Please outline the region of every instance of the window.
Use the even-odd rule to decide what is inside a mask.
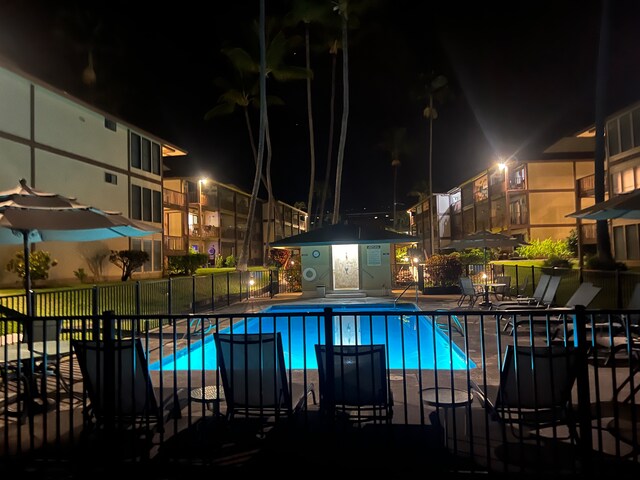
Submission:
[[[148,253],[149,257],[148,259],[138,271],[143,272],[161,271],[163,266],[162,263],[162,253],[161,246],[162,242],[159,240],[151,240],[131,239],[131,249]]]
[[[151,190],[146,188],[142,188],[142,216],[143,216],[142,220],[147,221],[152,221],[152,199]]]
[[[161,246],[162,242],[159,240],[153,240],[153,247],[152,264],[152,268],[154,271],[158,271],[162,270],[162,253]]]
[[[117,129],[117,125],[115,121],[105,118],[104,121],[105,128],[106,128],[115,132]]]
[[[635,147],[640,146],[640,108],[636,108],[632,113],[632,119],[633,139],[633,143]]]
[[[136,168],[159,175],[161,174],[161,154],[160,145],[136,134],[132,132],[130,134],[130,152],[131,158],[130,162],[132,167]]]
[[[107,172],[105,172],[105,182],[108,183],[115,185],[117,185],[117,176],[114,174]]]
[[[152,190],[148,188],[144,188],[137,185],[132,185],[131,196],[131,218],[138,220],[142,220],[157,223],[161,223],[162,219],[162,195],[160,191]]]
[[[142,188],[136,185],[132,185],[131,194],[131,217],[136,220],[142,220],[142,212],[141,208],[142,202]]]
[[[161,223],[162,219],[162,195],[160,191],[153,190],[153,200],[152,221],[155,223]]]
[[[626,245],[627,259],[632,260],[636,260],[640,259],[640,248],[637,225],[626,225],[625,228]]]
[[[632,167],[631,169],[627,169],[622,172],[622,192],[628,192],[634,190],[634,170]]]
[[[152,173],[160,175],[161,171],[161,164],[160,145],[156,143],[152,143],[152,148],[151,152],[152,154],[151,159],[151,163]]]
[[[620,144],[621,151],[623,152],[631,149],[633,145],[632,141],[631,118],[631,114],[629,113],[624,115],[619,118]]]
[[[616,260],[640,260],[640,248],[638,230],[638,224],[631,224],[633,225],[615,226],[613,229],[613,237]]]
[[[130,138],[130,160],[131,166],[137,168],[141,168],[141,159],[140,154],[141,156],[140,148],[141,150],[140,143],[141,139],[140,136],[134,133],[131,133]]]

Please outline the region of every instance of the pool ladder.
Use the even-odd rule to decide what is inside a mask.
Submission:
[[[410,287],[415,286],[416,304],[418,303],[418,283],[419,282],[416,281],[409,283],[401,293],[394,300],[394,310],[397,306],[397,303],[400,298],[408,291]]]

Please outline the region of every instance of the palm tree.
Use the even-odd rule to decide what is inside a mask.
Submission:
[[[237,267],[239,271],[247,271],[248,261],[248,253],[250,250],[250,242],[253,235],[253,228],[256,206],[258,198],[262,168],[262,162],[264,151],[264,143],[268,119],[267,112],[266,85],[267,68],[266,67],[266,41],[265,0],[260,0],[259,31],[259,55],[260,59],[259,66],[260,101],[260,116],[258,142],[257,161],[249,207],[247,222],[247,229],[239,256]]]
[[[288,20],[294,24],[303,23],[305,32],[305,63],[307,71],[311,72],[310,47],[310,24],[313,22],[324,22],[330,10],[325,5],[313,0],[294,0],[293,9]],[[311,83],[312,77],[310,74],[306,80],[308,124],[309,134],[310,164],[310,173],[308,199],[306,208],[308,213],[307,220],[307,230],[311,230],[311,219],[313,208],[314,190],[316,170],[315,145],[314,125],[312,109],[312,102]]]
[[[383,142],[379,146],[391,155],[391,165],[393,169],[393,228],[397,228],[397,171],[401,164],[400,157],[409,152],[409,148],[406,137],[406,129],[404,128],[397,127],[385,133]]]
[[[428,119],[429,123],[428,179],[429,185],[428,191],[429,205],[430,245],[430,254],[434,255],[434,210],[433,193],[432,170],[433,132],[433,121],[438,118],[437,110],[434,105],[434,98],[438,95],[445,96],[448,86],[447,78],[442,75],[437,75],[431,74],[428,78],[425,86],[428,105],[423,111],[423,116]]]
[[[329,129],[328,134],[327,155],[325,175],[325,179],[323,183],[322,194],[320,206],[320,210],[321,214],[319,218],[319,226],[322,227],[326,203],[327,198],[329,194],[329,188],[331,176],[333,149],[333,142],[335,119],[335,99],[336,73],[338,46],[338,40],[336,39],[331,44],[329,51],[331,58],[332,67],[331,70],[331,85]]]
[[[605,112],[606,99],[607,77],[609,58],[609,0],[603,0],[600,28],[597,68],[595,106],[595,130],[594,177],[595,203],[604,201],[605,187]],[[596,237],[598,258],[602,264],[614,264],[613,260],[607,220],[597,220],[596,225]]]
[[[340,16],[342,21],[341,34],[343,54],[342,63],[343,99],[343,106],[341,124],[341,129],[338,148],[335,185],[334,204],[332,220],[332,224],[336,224],[339,220],[341,193],[342,172],[343,168],[349,112],[349,87],[348,34],[349,4],[349,0],[340,0],[334,4],[334,11],[337,11]]]
[[[270,40],[268,47],[265,47],[265,77],[270,76],[279,81],[297,80],[306,78],[311,74],[306,68],[286,65],[284,59],[287,53],[295,44],[296,38],[286,38],[282,31],[278,31]],[[223,49],[223,52],[243,77],[258,74],[260,87],[258,104],[260,108],[261,116],[263,115],[263,101],[274,101],[275,97],[267,97],[266,93],[261,90],[263,80],[260,75],[260,62],[246,50],[238,47]],[[271,178],[271,165],[272,153],[268,118],[259,122],[264,129],[265,139],[267,150],[267,154],[265,180],[268,198],[268,229],[271,225],[270,216],[273,211],[279,213],[275,207],[276,203],[273,193]],[[249,245],[248,241],[245,237],[242,253],[238,256],[247,260]],[[284,224],[281,214],[279,220],[282,229]],[[258,174],[260,179],[262,175],[262,163]],[[258,27],[258,36],[263,35]],[[265,24],[263,34],[267,34]],[[251,233],[248,226],[247,235]],[[266,248],[268,253],[269,246],[267,244]],[[249,128],[251,123],[247,123]]]

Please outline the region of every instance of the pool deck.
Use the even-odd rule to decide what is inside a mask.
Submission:
[[[473,400],[469,407],[453,409],[454,415],[419,400],[423,398],[420,391],[435,384],[467,387],[465,371],[453,375],[447,370],[435,378],[433,371],[424,373],[391,371],[390,376],[395,401],[393,425],[374,425],[332,424],[329,428],[319,417],[317,406],[311,405],[295,424],[279,424],[263,438],[257,438],[251,422],[234,424],[233,429],[206,409],[204,404],[192,401],[181,402],[182,418],[171,421],[162,449],[153,452],[152,460],[141,464],[131,463],[126,468],[147,478],[185,478],[196,475],[205,477],[214,471],[245,469],[260,472],[272,470],[285,477],[323,473],[335,476],[335,472],[344,470],[396,476],[426,470],[441,478],[480,476],[486,479],[488,471],[503,470],[504,457],[497,452],[500,446],[493,442],[502,435],[488,432],[497,428],[496,422],[487,422],[486,412],[479,401]],[[497,344],[497,328],[484,326],[484,333],[479,334],[481,324],[479,315],[467,315],[464,320],[467,336],[452,331],[452,339],[460,346],[466,342],[467,351],[474,360],[484,354],[485,368],[472,370],[472,378],[482,384],[495,385],[499,384],[498,353],[486,350],[483,345]],[[216,308],[214,314],[223,315],[256,313],[272,305],[302,304],[339,305],[393,304],[400,291],[394,291],[389,297],[305,298],[298,294],[282,294],[272,298],[254,298],[228,307]],[[33,478],[65,478],[112,477],[121,472],[118,462],[104,462],[104,458],[90,450],[84,461],[74,460],[68,468],[52,467],[38,459],[12,466],[34,474]],[[36,415],[34,431],[42,433],[42,424],[58,422],[55,431],[78,430],[82,406],[71,396],[64,407],[71,413],[63,415]],[[425,295],[406,292],[400,301],[416,304],[420,311],[461,310],[457,305],[458,295]],[[548,476],[564,474],[572,468],[564,464],[575,458],[575,450],[556,456],[570,445],[560,443],[549,449],[553,458],[535,457],[534,469],[539,474],[540,461],[549,461]],[[165,339],[150,337],[151,362],[161,340],[164,348],[180,349],[187,343],[183,338],[175,346]],[[293,398],[302,390],[304,381],[300,370],[292,374]],[[518,473],[518,478],[526,477],[528,467],[520,461],[510,471]],[[177,383],[185,384],[186,372],[178,372]],[[307,381],[318,383],[309,371]],[[610,388],[603,379],[602,389]],[[11,432],[7,441],[15,441]],[[52,377],[48,385],[56,384]],[[50,427],[47,437],[55,430]],[[442,425],[446,425],[444,438]],[[186,322],[179,328],[186,329]]]

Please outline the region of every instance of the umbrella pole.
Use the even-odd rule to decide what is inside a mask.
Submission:
[[[27,316],[32,318],[33,311],[30,270],[29,253],[29,244],[28,240],[29,232],[28,230],[22,230],[23,238],[24,260],[25,273],[25,277],[24,281],[25,285],[25,292]]]

